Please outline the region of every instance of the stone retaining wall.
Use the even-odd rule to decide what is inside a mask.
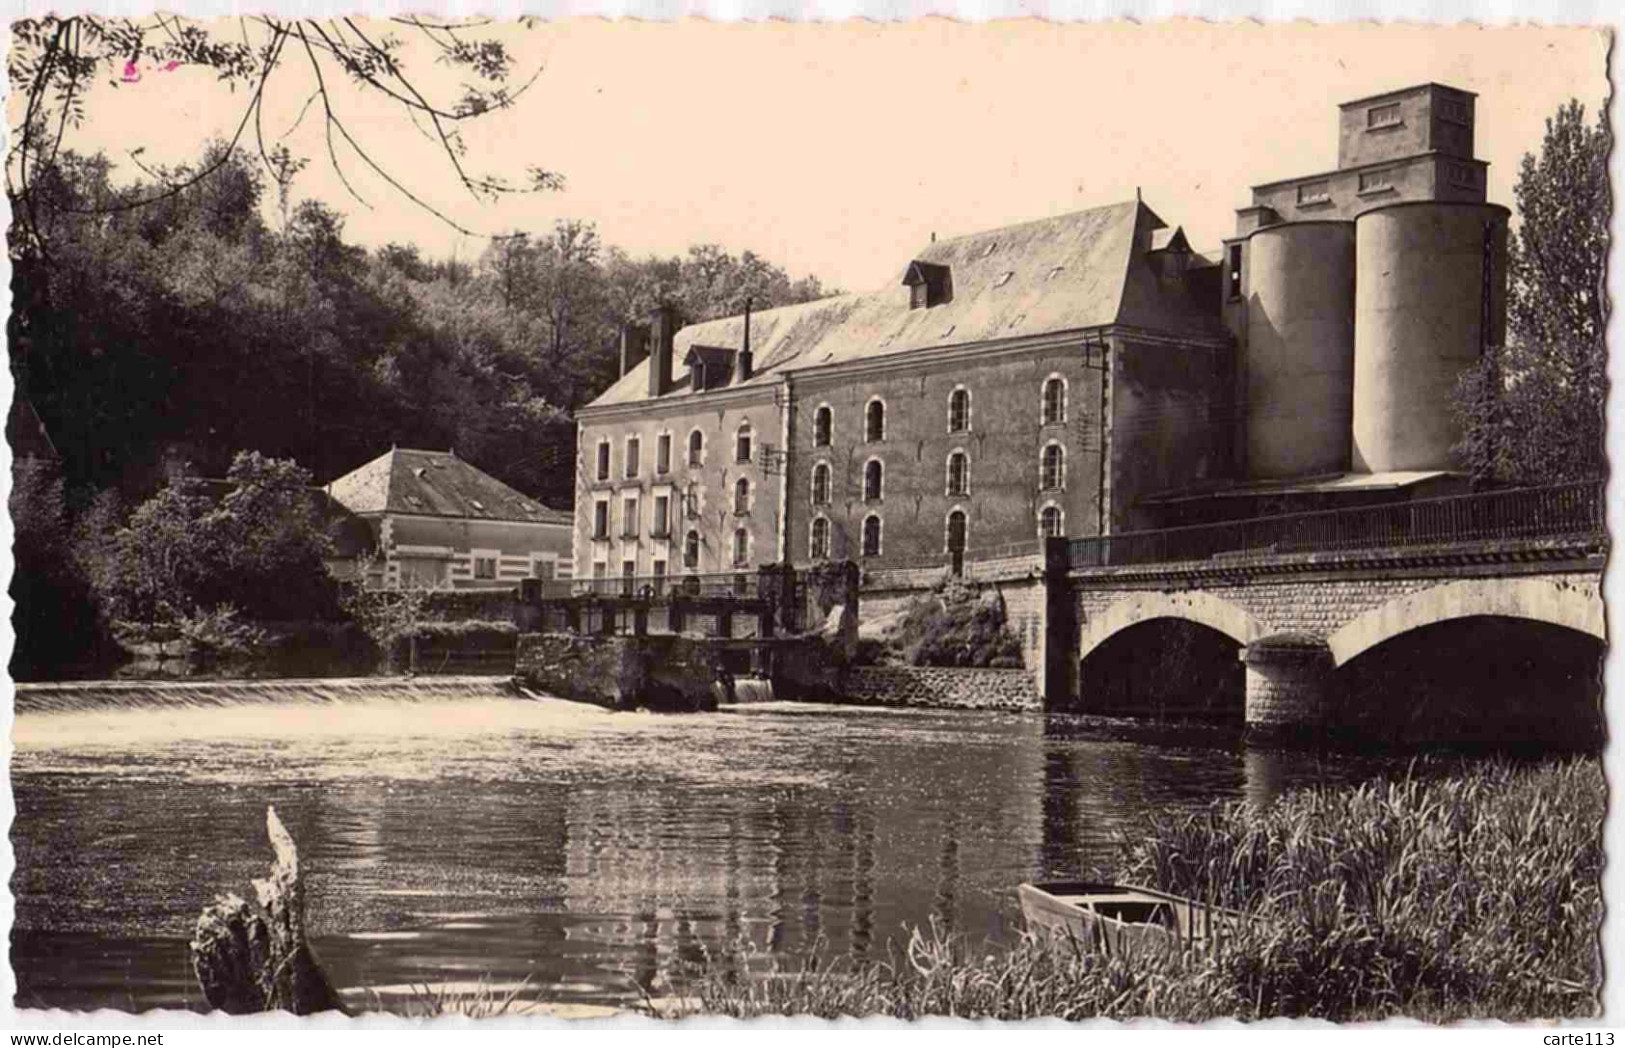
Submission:
[[[1031,674],[1025,670],[941,667],[887,666],[883,667],[852,667],[847,674],[843,696],[847,701],[868,705],[901,706],[978,710],[1040,711],[1042,704]]]

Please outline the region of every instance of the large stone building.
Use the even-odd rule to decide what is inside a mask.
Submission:
[[[1454,430],[1443,402],[1450,383],[1502,330],[1506,209],[1485,203],[1485,163],[1472,158],[1473,95],[1432,83],[1342,105],[1337,169],[1257,186],[1224,248],[1207,256],[1138,199],[930,244],[901,264],[889,288],[682,327],[669,310],[623,335],[620,380],[581,413],[574,555],[580,576],[656,576],[848,557],[876,565],[949,562],[1050,535],[1089,536],[1300,506],[1436,491],[1450,484]]]

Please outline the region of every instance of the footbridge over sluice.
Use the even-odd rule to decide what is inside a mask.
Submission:
[[[1512,490],[1080,539],[1048,539],[1025,559],[1006,552],[994,563],[967,556],[962,572],[1005,588],[1012,616],[1027,642],[1027,659],[1048,708],[1098,713],[1164,713],[1244,720],[1252,736],[1333,735],[1398,743],[1451,742],[1597,744],[1603,735],[1600,664],[1606,641],[1601,582],[1608,543],[1602,482]],[[872,571],[863,595],[903,583]]]

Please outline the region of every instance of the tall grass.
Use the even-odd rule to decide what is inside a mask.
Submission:
[[[703,1011],[743,1017],[770,1014],[1089,1018],[1256,1019],[1284,1016],[1355,1020],[1405,1015],[1436,1021],[1475,1018],[1519,1019],[1596,1015],[1600,988],[1601,836],[1606,790],[1598,761],[1575,759],[1538,765],[1478,764],[1452,774],[1294,791],[1267,807],[1221,802],[1199,813],[1156,816],[1143,841],[1127,842],[1114,877],[1250,912],[1259,919],[1212,943],[1185,948],[1091,952],[1068,942],[1024,937],[1009,947],[975,957],[964,942],[930,927],[881,960],[861,965],[824,964],[818,954],[783,965],[768,978],[746,975],[754,966],[737,958],[699,973],[688,993]]]
[[[482,976],[475,984],[458,986],[412,984],[406,994],[389,1000],[372,990],[368,994],[368,1011],[389,1012],[413,1019],[455,1016],[477,1019],[527,1015],[536,1009],[536,1004],[522,996],[532,987],[529,975],[519,985],[503,989],[492,984],[487,976]]]

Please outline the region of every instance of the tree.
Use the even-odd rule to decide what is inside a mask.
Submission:
[[[12,622],[15,645],[10,670],[16,680],[46,677],[93,652],[103,641],[87,581],[70,554],[69,521],[60,470],[52,459],[19,456],[14,462],[8,506],[13,528],[13,573],[9,592],[16,606]]]
[[[295,463],[243,451],[234,461],[223,494],[216,497],[196,478],[181,475],[136,509],[126,525],[89,557],[97,561],[91,574],[110,619],[140,626],[182,629],[200,621],[232,628],[238,616],[261,621],[319,618],[335,609],[336,594],[324,564],[331,547],[311,494],[309,473]]]
[[[1508,339],[1463,375],[1453,402],[1464,433],[1457,451],[1477,480],[1532,484],[1600,476],[1606,471],[1604,408],[1607,392],[1605,335],[1608,310],[1604,285],[1611,203],[1607,166],[1611,137],[1604,115],[1588,126],[1583,106],[1573,100],[1548,121],[1540,155],[1525,154],[1514,193],[1521,226],[1508,237]]]
[[[14,219],[10,242],[14,258],[48,259],[55,212],[102,213],[157,204],[209,178],[224,167],[252,126],[252,142],[266,170],[281,183],[302,163],[266,144],[262,115],[268,91],[285,88],[306,96],[323,120],[330,162],[355,201],[370,207],[353,186],[340,159],[340,149],[416,205],[463,232],[470,232],[418,194],[367,149],[362,123],[349,124],[337,86],[344,82],[362,98],[377,98],[392,104],[437,144],[457,182],[477,201],[508,193],[545,191],[561,187],[561,177],[532,163],[522,181],[470,169],[459,127],[465,122],[511,106],[541,74],[514,85],[514,59],[501,39],[478,33],[493,21],[473,20],[453,24],[412,16],[393,17],[383,26],[350,18],[302,19],[256,16],[206,23],[161,13],[144,18],[48,15],[14,21],[8,71],[13,92],[22,99],[5,168]],[[215,73],[220,84],[243,99],[233,135],[213,163],[153,178],[159,184],[140,196],[75,205],[50,194],[50,175],[69,130],[85,122],[90,94],[103,75],[113,90],[184,66],[204,66]],[[461,75],[460,96],[453,101],[434,101],[415,62],[426,55]],[[405,39],[391,29],[395,25],[410,30]]]

